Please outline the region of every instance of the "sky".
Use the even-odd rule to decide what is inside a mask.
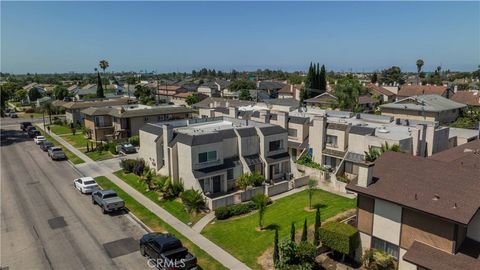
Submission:
[[[326,64],[327,70],[344,71],[376,71],[395,65],[406,71],[414,71],[416,59],[423,58],[427,72],[440,65],[444,69],[467,71],[475,70],[480,63],[480,2],[9,2],[1,1],[1,71],[13,73],[37,73],[92,72],[100,59],[107,59],[111,65],[107,71],[126,71],[189,72],[203,67],[226,71],[233,70],[280,69],[289,71],[306,70],[311,61]]]

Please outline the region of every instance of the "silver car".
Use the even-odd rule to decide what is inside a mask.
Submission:
[[[66,159],[66,156],[61,147],[50,147],[48,150],[48,156],[51,157],[52,160],[61,160]]]

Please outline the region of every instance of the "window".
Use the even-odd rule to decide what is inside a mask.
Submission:
[[[329,135],[327,135],[326,138],[326,144],[329,145],[336,146],[337,144],[337,136]]]
[[[297,130],[295,129],[289,128],[288,131],[288,136],[293,137],[297,137]]]
[[[269,142],[269,149],[270,153],[272,151],[276,151],[282,149],[282,140],[277,140]]]
[[[375,238],[377,237],[372,237],[372,248],[384,251],[386,252],[398,260],[399,256],[399,248],[398,246],[385,241],[381,239]]]
[[[145,117],[144,120],[146,122],[150,119],[147,117]]]
[[[164,115],[159,115],[157,118],[158,121],[163,121],[164,119]]]
[[[217,158],[217,152],[215,151],[211,151],[207,152],[204,152],[199,154],[199,163],[209,162],[211,161],[215,161]]]
[[[227,169],[227,180],[230,180],[234,178],[234,176],[233,169],[229,169],[228,171]]]
[[[275,164],[271,166],[273,167],[272,168],[273,174],[279,174],[280,172],[280,164]]]
[[[204,184],[205,180],[203,179],[199,179],[199,183],[203,191],[205,191],[205,182]]]

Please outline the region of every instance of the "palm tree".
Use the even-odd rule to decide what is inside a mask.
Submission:
[[[52,102],[46,101],[48,102],[44,102],[41,106],[43,112],[47,112],[49,117],[49,121],[50,125],[52,124],[52,120],[51,116],[53,108],[52,104],[50,103]]]
[[[183,192],[182,192],[180,196],[185,207],[188,213],[198,213],[204,209],[206,208],[205,200],[202,195],[200,191],[199,191],[192,188]]]
[[[365,161],[370,162],[372,162],[376,160],[379,156],[388,151],[399,152],[401,152],[401,149],[399,145],[397,144],[389,145],[388,142],[385,142],[385,143],[381,145],[380,149],[372,148],[374,147],[369,147],[369,150],[364,152],[365,154]]]
[[[314,188],[317,186],[317,181],[313,179],[310,179],[308,182],[308,188],[309,204],[309,209],[312,209],[312,197]]]
[[[255,205],[258,210],[259,218],[259,227],[261,231],[263,228],[263,219],[266,209],[267,206],[270,200],[269,197],[262,193],[259,193],[252,197],[252,201]]]
[[[367,153],[367,151],[363,152],[365,153],[365,161],[370,162],[372,162],[376,160],[380,154],[380,153],[377,149],[370,146]]]
[[[130,85],[135,84],[136,82],[136,78],[133,76],[131,76],[127,78],[128,88],[128,96],[130,99]]]
[[[143,175],[143,180],[147,186],[148,191],[149,190],[152,190],[153,178],[153,174],[154,176],[153,170],[147,167],[148,168],[145,168]]]
[[[103,61],[102,59],[99,63],[99,66],[103,71],[105,75],[105,71],[109,66],[109,65],[108,61],[103,59]]]
[[[422,59],[418,59],[416,62],[417,70],[417,84],[419,84],[419,76],[421,71],[424,64],[424,61]]]

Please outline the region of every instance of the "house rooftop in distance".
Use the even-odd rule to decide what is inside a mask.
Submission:
[[[422,95],[408,97],[397,101],[392,103],[381,105],[380,108],[408,110],[418,111],[437,112],[450,110],[462,108],[466,107],[466,105],[453,101],[438,95],[432,94]]]

